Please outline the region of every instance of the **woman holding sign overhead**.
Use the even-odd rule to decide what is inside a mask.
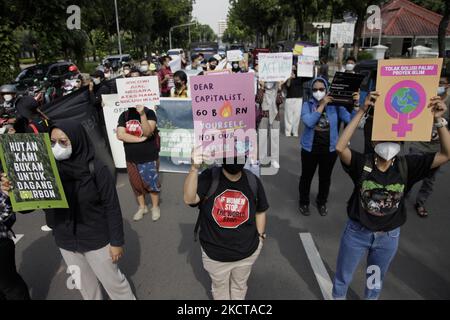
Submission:
[[[299,209],[300,213],[306,216],[310,215],[309,207],[310,201],[310,188],[317,166],[319,169],[319,190],[316,202],[320,216],[326,216],[328,212],[326,205],[329,193],[332,172],[337,158],[336,149],[336,144],[338,136],[338,120],[342,120],[346,123],[350,122],[352,115],[342,106],[337,106],[332,104],[333,100],[328,94],[329,89],[327,81],[324,78],[318,77],[312,81],[312,87],[313,97],[309,100],[304,102],[301,114],[301,119],[305,126],[303,134],[301,138],[301,158],[302,172],[299,185]],[[354,95],[355,103],[359,99],[358,94]]]

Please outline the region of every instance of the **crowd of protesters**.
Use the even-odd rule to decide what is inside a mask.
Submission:
[[[120,68],[118,77],[154,76],[158,78],[161,97],[189,98],[189,75],[202,75],[226,69],[231,73],[252,72],[255,78],[255,103],[258,134],[259,164],[279,169],[279,134],[283,118],[286,137],[299,137],[298,163],[301,168],[299,179],[299,212],[304,216],[310,216],[310,189],[317,168],[319,179],[319,192],[315,200],[319,215],[328,215],[327,205],[333,169],[338,158],[355,185],[347,207],[348,221],[341,239],[333,288],[333,298],[344,299],[356,268],[363,256],[368,255],[367,264],[380,267],[382,281],[398,248],[400,228],[406,221],[405,198],[415,183],[423,181],[415,202],[416,211],[422,217],[427,217],[426,201],[432,192],[438,168],[450,160],[450,136],[447,123],[450,99],[448,78],[442,77],[435,96],[428,103],[434,118],[434,128],[430,142],[413,142],[408,155],[400,156],[400,143],[371,140],[373,110],[379,94],[372,82],[369,93],[362,97],[359,91],[353,94],[354,106],[350,109],[335,103],[329,93],[329,69],[323,57],[316,78],[297,77],[297,65],[294,59],[291,77],[283,82],[259,82],[257,59],[251,64],[227,60],[218,54],[206,60],[202,54],[192,54],[189,66],[182,62],[180,70],[172,71],[172,57],[165,55],[159,57],[158,65],[151,59],[141,59],[138,64],[126,63]],[[80,123],[65,121],[54,124],[40,112],[38,104],[25,97],[19,97],[13,85],[0,87],[1,114],[20,112],[18,119],[5,128],[7,134],[48,132],[70,209],[45,210],[49,226],[66,264],[80,266],[83,275],[81,293],[84,299],[102,299],[101,285],[112,299],[135,299],[129,283],[116,264],[123,254],[124,236],[122,216],[114,179],[95,153],[92,143]],[[203,265],[212,280],[213,299],[245,300],[248,280],[253,265],[261,252],[266,235],[266,213],[269,207],[262,180],[245,166],[248,159],[236,157],[224,158],[221,165],[200,171],[208,156],[195,149],[192,155],[192,166],[185,180],[183,197],[186,204],[199,209],[196,231],[200,241]],[[153,221],[158,221],[161,215],[159,194],[162,188],[159,177],[159,141],[157,112],[143,106],[137,106],[122,113],[117,124],[117,139],[123,142],[130,184],[139,207],[133,218],[137,222],[150,212]],[[30,299],[27,286],[16,270],[12,227],[16,219],[7,196],[13,184],[4,173],[1,180],[0,207],[0,299]],[[87,79],[80,77],[81,86],[88,86],[101,124],[102,95],[115,92],[108,80],[114,72],[105,64],[103,71],[97,70]],[[360,152],[350,148],[350,140],[364,119],[365,149]],[[215,217],[230,213],[230,205],[237,219],[232,226]],[[342,72],[355,72],[356,58],[347,57]],[[382,285],[374,289],[366,288],[366,299],[378,299]],[[372,182],[384,187],[380,190],[371,190],[368,186]],[[151,210],[146,203],[147,193],[151,200]],[[381,207],[380,202],[388,198],[390,202]],[[345,130],[340,130],[340,122],[346,123]],[[284,109],[284,119],[279,113]]]

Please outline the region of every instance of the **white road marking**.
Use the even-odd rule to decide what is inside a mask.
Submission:
[[[17,244],[24,236],[24,234],[16,234],[16,236],[17,237],[13,238],[14,243]]]
[[[324,300],[333,300],[332,295],[332,282],[330,277],[325,267],[318,251],[315,245],[310,233],[299,233],[302,242],[309,260],[318,283],[322,293]]]

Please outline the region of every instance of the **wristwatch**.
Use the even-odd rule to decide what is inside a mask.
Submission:
[[[438,121],[434,123],[435,128],[439,129],[440,128],[447,126],[448,123],[446,119],[442,118],[441,118],[439,119],[438,120]]]
[[[266,233],[261,233],[263,234],[259,234],[259,237],[264,240],[266,239]]]

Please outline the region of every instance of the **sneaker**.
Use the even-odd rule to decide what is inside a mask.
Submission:
[[[302,215],[306,216],[310,216],[310,212],[309,207],[308,205],[301,205],[300,203],[299,207],[299,211]]]
[[[142,208],[140,207],[133,217],[134,222],[135,221],[138,221],[142,219],[143,219],[144,215],[144,214],[148,213],[148,209],[146,205],[145,207]]]
[[[318,210],[320,215],[322,216],[326,216],[328,213],[328,211],[326,205],[318,205]]]
[[[152,215],[152,220],[155,221],[159,220],[160,218],[160,207],[156,207],[151,209]]]
[[[51,229],[48,225],[45,225],[41,227],[41,231],[46,232],[50,232],[52,231],[52,227]]]
[[[277,161],[273,160],[272,162],[272,166],[276,169],[280,169],[280,165]]]

